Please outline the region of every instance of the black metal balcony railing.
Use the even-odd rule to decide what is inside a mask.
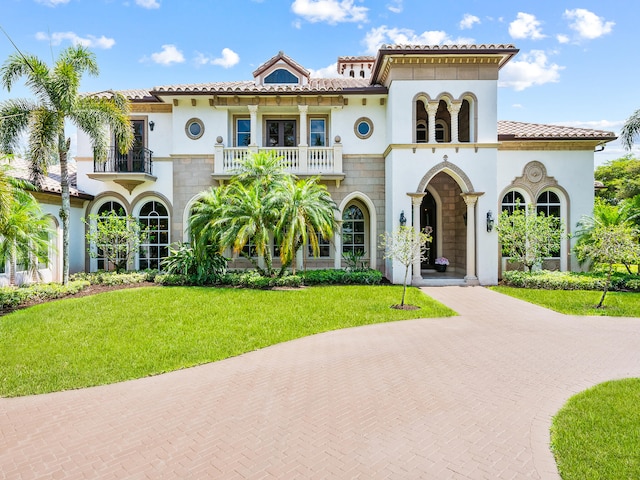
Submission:
[[[152,175],[152,151],[143,147],[134,147],[123,155],[116,147],[112,146],[108,148],[106,161],[100,161],[94,157],[94,172],[101,173],[143,173]]]

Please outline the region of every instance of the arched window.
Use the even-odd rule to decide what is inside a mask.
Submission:
[[[536,203],[536,214],[544,213],[547,216],[551,216],[558,219],[557,226],[558,230],[560,228],[561,206],[559,197],[556,193],[547,190],[541,193],[538,197]],[[552,252],[552,257],[560,257],[560,250]]]
[[[169,215],[166,207],[161,203],[157,201],[149,201],[141,207],[139,214],[138,219],[143,229],[148,229],[148,235],[145,241],[140,245],[139,256],[139,269],[160,269],[162,260],[168,256],[169,244]]]
[[[510,215],[516,208],[523,209],[525,208],[525,201],[524,196],[520,193],[516,191],[509,191],[503,198],[501,208],[502,211],[508,211]]]
[[[443,120],[436,120],[435,129],[436,142],[441,143],[449,142],[450,141],[449,137],[449,133],[448,126]]]
[[[107,201],[101,205],[97,212],[98,217],[97,221],[100,222],[101,217],[104,218],[112,212],[114,212],[120,217],[125,217],[126,213],[124,208],[118,201]],[[97,254],[96,259],[96,268],[99,270],[103,270],[108,271],[116,269],[116,265],[110,262],[105,256],[103,248],[105,244],[103,245],[95,245]],[[125,259],[117,258],[116,262],[119,263]]]
[[[298,84],[300,80],[296,76],[289,71],[285,69],[277,69],[264,78],[264,84]]]
[[[424,100],[417,100],[415,106],[415,124],[414,143],[428,143],[428,117]]]
[[[426,143],[427,141],[427,122],[424,120],[418,120],[416,127],[416,143]]]
[[[461,108],[458,115],[458,138],[459,142],[471,142],[471,107],[470,103],[467,99],[463,99],[462,103]]]
[[[342,253],[352,254],[361,256],[365,255],[366,251],[365,247],[366,243],[366,220],[362,208],[356,204],[350,204],[345,209],[343,214],[342,235]]]

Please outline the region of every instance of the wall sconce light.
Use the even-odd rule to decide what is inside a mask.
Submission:
[[[152,119],[150,122],[149,120],[149,125],[150,131],[153,131],[154,129],[155,123]]]
[[[400,218],[399,217],[399,222],[402,227],[406,226],[407,219],[406,218],[404,214],[404,211],[401,211]]]
[[[466,228],[467,225],[467,215],[466,211],[465,211],[462,216],[463,216],[463,221]]]
[[[490,209],[487,213],[486,218],[486,222],[487,232],[491,232],[493,230],[494,224],[494,218],[491,210]]]

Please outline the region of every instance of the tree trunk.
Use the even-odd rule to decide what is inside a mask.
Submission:
[[[58,138],[59,146],[60,173],[61,195],[61,203],[60,216],[62,223],[62,234],[63,238],[62,247],[62,257],[63,261],[62,280],[63,285],[67,285],[69,280],[69,251],[70,233],[69,229],[70,201],[68,170],[67,155],[68,157],[68,142],[65,142],[64,127]]]
[[[596,308],[601,308],[603,307],[603,303],[609,287],[611,279],[612,273],[612,268],[613,268],[612,264],[609,264],[609,268],[606,281],[604,290],[600,300]]]
[[[407,279],[410,266],[411,265],[406,265],[404,278],[403,283],[403,290],[401,304],[402,308],[405,304],[405,300],[407,285]]]

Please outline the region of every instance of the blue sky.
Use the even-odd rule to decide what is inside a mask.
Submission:
[[[0,9],[0,24],[20,49],[50,61],[64,47],[80,41],[95,51],[101,72],[99,78],[86,78],[81,90],[149,88],[157,85],[251,79],[254,69],[281,50],[318,76],[333,76],[338,55],[372,55],[381,43],[451,44],[512,43],[521,51],[501,72],[498,117],[504,120],[559,124],[618,131],[623,123],[640,106],[639,65],[636,45],[640,3],[636,0],[519,1],[515,0],[458,0],[451,2],[420,0],[3,0]],[[615,143],[596,157],[597,164],[626,153]],[[4,35],[0,39],[0,61],[15,50]],[[10,93],[0,90],[0,100],[27,95],[27,90],[18,87]]]

